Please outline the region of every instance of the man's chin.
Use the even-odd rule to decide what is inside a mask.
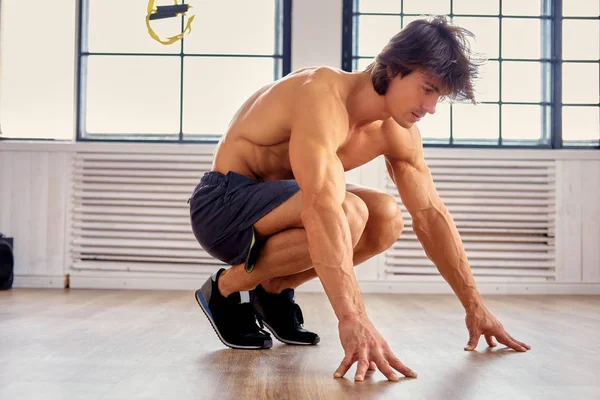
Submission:
[[[414,122],[410,122],[404,121],[400,120],[402,121],[396,121],[400,126],[406,129],[410,129],[414,124]]]

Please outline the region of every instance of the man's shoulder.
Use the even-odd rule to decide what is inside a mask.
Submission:
[[[345,103],[343,99],[345,90],[344,76],[337,69],[330,67],[315,67],[297,73],[298,84],[293,86],[293,96],[296,100],[296,104],[302,108],[308,107],[310,108],[321,107],[325,107],[331,111],[346,112]]]
[[[333,109],[339,109],[343,102],[340,102],[339,87],[336,68],[321,66],[319,67],[309,67],[296,70],[282,78],[262,88],[254,94],[251,100],[253,105],[259,98],[263,103],[268,104],[272,107],[283,106],[287,110],[292,112],[288,115],[295,116],[298,109],[306,111],[323,106],[331,107]]]
[[[328,66],[313,66],[311,67],[307,67],[296,70],[287,75],[287,77],[302,76],[306,79],[317,82],[326,82],[331,81],[342,76],[345,72],[337,68],[332,67]]]
[[[289,79],[294,79],[299,85],[299,94],[305,93],[309,94],[314,91],[317,91],[325,95],[339,95],[343,89],[346,81],[345,78],[346,73],[336,68],[324,66],[306,68],[295,71],[288,75]]]

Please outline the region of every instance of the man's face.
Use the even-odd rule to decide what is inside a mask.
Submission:
[[[385,96],[388,110],[395,121],[401,126],[407,129],[411,127],[428,113],[433,115],[436,110],[436,106],[442,93],[442,88],[441,81],[432,75],[420,70],[415,70],[406,76],[396,75],[392,80]]]

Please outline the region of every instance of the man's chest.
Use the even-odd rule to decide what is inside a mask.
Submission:
[[[349,133],[348,140],[338,149],[337,154],[344,167],[345,172],[351,170],[365,164],[384,153],[385,146],[383,139],[379,131],[373,130],[368,130],[364,129]]]

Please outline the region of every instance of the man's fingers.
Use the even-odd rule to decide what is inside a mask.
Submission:
[[[468,342],[465,348],[463,349],[466,351],[473,351],[477,346],[479,341],[480,335],[481,334],[476,334],[470,333],[470,337]]]
[[[377,366],[382,373],[386,376],[388,380],[394,381],[398,381],[399,379],[398,375],[395,372],[386,359],[380,356],[377,360]]]
[[[527,349],[519,344],[515,341],[510,338],[508,334],[504,333],[504,334],[496,336],[497,340],[508,347],[513,349],[516,351],[523,352],[527,351]]]
[[[387,356],[387,359],[390,365],[395,369],[407,377],[417,378],[417,373],[404,365],[397,357],[392,354],[392,355]]]
[[[531,350],[531,346],[522,342],[518,341],[516,342],[518,343],[522,346],[528,350]]]
[[[368,371],[372,371],[376,370],[377,366],[376,368],[376,363],[373,361],[371,361],[369,366]]]
[[[486,340],[488,345],[491,347],[495,347],[496,345],[495,341],[494,340],[492,335],[485,335]]]
[[[362,358],[358,360],[357,369],[355,376],[355,381],[363,381],[367,370],[369,366],[369,362],[366,358]]]
[[[515,339],[509,334],[507,332],[508,337],[512,340],[520,345],[526,349],[528,350],[532,349],[530,348],[532,347],[522,342]]]
[[[337,370],[335,371],[334,376],[335,378],[339,378],[343,377],[350,368],[352,365],[354,361],[352,356],[347,355],[342,361],[339,366]]]

